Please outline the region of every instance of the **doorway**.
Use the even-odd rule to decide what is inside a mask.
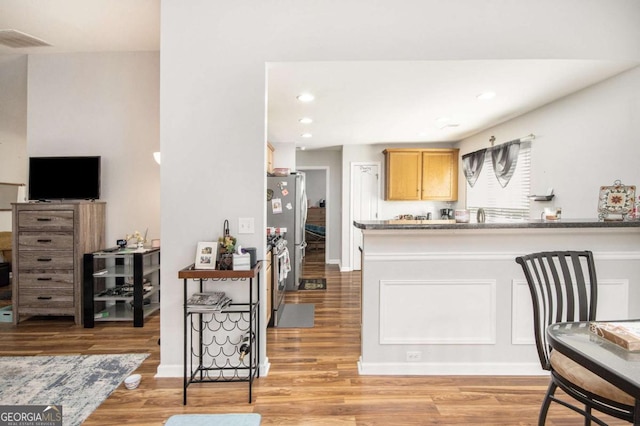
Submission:
[[[300,167],[299,171],[305,172],[306,191],[308,202],[307,219],[305,229],[305,240],[307,244],[303,261],[301,277],[306,278],[324,277],[325,266],[328,262],[330,238],[330,215],[331,207],[328,201],[330,197],[329,182],[329,167],[319,166]]]

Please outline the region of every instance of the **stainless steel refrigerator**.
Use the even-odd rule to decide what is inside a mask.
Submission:
[[[284,176],[271,176],[267,178],[267,227],[286,228],[287,232],[285,236],[289,253],[291,269],[286,278],[286,291],[298,290],[302,269],[302,261],[304,257],[306,244],[305,239],[305,228],[307,212],[307,201],[305,187],[305,173],[299,172]]]

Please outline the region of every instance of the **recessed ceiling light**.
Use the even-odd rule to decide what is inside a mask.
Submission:
[[[304,102],[310,102],[314,100],[315,99],[314,95],[313,95],[309,93],[303,93],[299,95],[298,94],[297,98],[299,101]]]
[[[303,124],[309,124],[313,122],[313,120],[311,118],[307,117],[302,117],[304,118],[300,118],[298,121]]]
[[[305,133],[301,134],[301,137],[306,138],[311,138],[312,136],[312,134],[310,133]]]
[[[496,95],[496,93],[494,92],[489,91],[487,92],[482,93],[478,95],[477,94],[477,99],[482,100],[488,100],[493,99]]]
[[[459,127],[460,124],[458,123],[444,123],[438,127],[440,128],[438,129],[444,130],[442,129],[448,128],[452,128]]]
[[[307,149],[306,148],[305,146],[302,146],[298,148],[303,151]]]
[[[436,121],[439,123],[446,123],[450,121],[450,118],[445,116],[440,117],[436,118]]]

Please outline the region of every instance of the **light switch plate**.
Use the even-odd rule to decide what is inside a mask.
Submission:
[[[255,233],[255,223],[254,218],[239,218],[239,222],[238,231],[239,234],[251,234]]]

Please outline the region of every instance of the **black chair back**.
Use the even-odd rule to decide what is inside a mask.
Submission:
[[[555,251],[553,252],[541,252],[517,257],[515,261],[521,265],[531,293],[533,305],[535,339],[539,357],[542,367],[546,370],[550,370],[549,359],[550,348],[547,342],[546,329],[549,325],[557,322],[588,321],[595,320],[597,304],[597,280],[592,251]]]

